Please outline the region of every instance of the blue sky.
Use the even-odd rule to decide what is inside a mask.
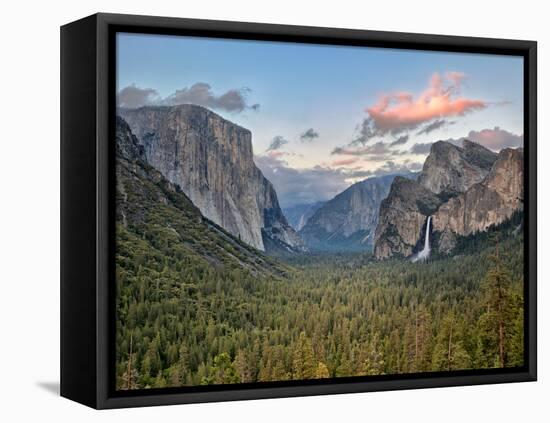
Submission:
[[[441,139],[471,138],[497,151],[503,147],[520,145],[523,132],[523,63],[521,58],[505,56],[384,49],[200,38],[192,37],[119,34],[117,40],[117,80],[120,104],[130,107],[153,103],[175,104],[179,101],[201,103],[228,119],[251,130],[256,161],[268,178],[275,178],[273,170],[290,172],[298,178],[325,169],[328,177],[342,181],[334,187],[335,191],[365,177],[406,168],[417,171],[426,157],[429,144]],[[282,204],[314,200],[294,195],[288,196],[282,185],[273,179]],[[269,148],[275,137],[284,140],[277,148]],[[313,137],[299,137],[311,128]]]

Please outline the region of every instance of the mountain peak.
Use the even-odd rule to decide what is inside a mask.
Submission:
[[[171,182],[179,185],[183,191],[200,210],[203,215],[246,243],[265,251],[265,237],[276,238],[276,242],[268,245],[285,245],[289,248],[302,249],[301,242],[282,214],[274,188],[254,163],[251,136],[251,132],[227,120],[202,106],[185,104],[174,106],[149,106],[136,109],[122,109],[118,111],[128,123],[144,148],[148,163],[159,171]]]
[[[352,185],[328,201],[313,214],[299,232],[307,246],[312,249],[328,251],[336,249],[345,250],[367,250],[372,248],[374,241],[374,234],[378,220],[380,204],[387,195],[395,175],[386,175],[378,177],[371,177]],[[401,175],[396,177],[406,179]]]
[[[464,191],[474,184],[480,182],[486,176],[497,157],[497,154],[476,143],[466,140],[461,148],[447,141],[439,141],[434,143],[424,164],[423,169],[417,181],[426,188],[435,193],[445,196],[452,196]]]

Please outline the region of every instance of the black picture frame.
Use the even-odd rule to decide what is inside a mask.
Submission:
[[[535,381],[537,376],[536,310],[537,270],[536,142],[537,136],[537,44],[533,41],[525,41],[295,26],[111,14],[99,13],[61,27],[61,395],[96,409],[346,393],[529,381]],[[115,49],[114,36],[118,32],[204,36],[209,37],[377,47],[454,52],[469,52],[520,56],[524,57],[525,223],[525,364],[524,368],[480,370],[434,373],[343,378],[321,381],[297,381],[186,388],[173,388],[116,392],[113,385],[114,277],[114,148],[115,86]]]

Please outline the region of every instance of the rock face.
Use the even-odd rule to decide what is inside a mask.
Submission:
[[[274,188],[254,164],[250,131],[232,123],[205,108],[194,105],[150,106],[135,109],[120,109],[119,113],[127,122],[143,146],[148,163],[158,170],[171,182],[177,184],[205,216],[238,238],[260,250],[265,250],[265,237],[272,238],[275,244],[291,250],[303,250],[303,244],[281,212]]]
[[[482,181],[488,173],[497,157],[495,153],[475,143],[465,140],[462,148],[448,142],[440,141],[433,144],[418,179],[419,184],[436,194],[439,194],[442,198],[453,196],[464,191],[474,184]]]
[[[522,149],[504,149],[499,153],[498,157],[489,173],[482,182],[473,185],[463,193],[453,198],[441,205],[433,217],[433,230],[441,233],[439,251],[448,252],[455,246],[455,235],[465,236],[478,232],[487,230],[490,226],[499,224],[510,218],[516,210],[523,209],[523,174],[524,162]]]
[[[374,243],[374,233],[377,225],[380,206],[381,202],[388,194],[395,175],[387,175],[388,176],[370,178],[353,185],[326,203],[309,218],[306,224],[299,232],[307,247],[312,249],[328,251],[336,249],[341,250],[359,250],[371,249]]]
[[[388,197],[382,204],[380,211],[379,224],[376,231],[374,255],[379,259],[387,258],[394,255],[409,256],[414,253],[424,235],[423,231],[428,216],[432,216],[432,232],[436,233],[437,245],[431,246],[441,252],[448,253],[454,248],[457,236],[466,236],[476,232],[487,230],[490,226],[499,224],[510,218],[514,212],[522,207],[523,197],[523,149],[504,149],[498,155],[475,143],[466,140],[461,148],[447,142],[440,141],[433,144],[417,182],[411,181],[407,183],[399,179],[395,180]]]
[[[126,122],[121,117],[117,116],[116,119],[116,153],[117,157],[127,160],[134,161],[138,160],[142,161],[146,161],[144,148],[143,147],[135,136]]]
[[[309,219],[315,214],[315,212],[326,203],[322,201],[321,201],[310,204],[300,204],[290,207],[282,209],[287,219],[289,224],[297,231],[301,230],[305,225]]]
[[[117,257],[121,256],[135,263],[135,252],[153,254],[157,257],[161,257],[168,252],[178,255],[178,259],[186,263],[192,263],[220,268],[227,266],[231,268],[239,267],[255,275],[281,276],[287,270],[270,258],[236,238],[203,216],[200,211],[181,190],[179,186],[168,181],[159,171],[147,164],[143,148],[124,120],[118,116],[116,123],[116,206],[117,240],[121,242],[117,248]]]
[[[396,177],[391,187],[388,197],[382,201],[380,208],[380,215],[375,235],[375,246],[374,253],[376,258],[382,259],[397,255],[406,257],[411,255],[415,246],[421,238],[422,230],[426,221],[426,217],[436,211],[441,201],[438,196],[415,181],[401,177]]]

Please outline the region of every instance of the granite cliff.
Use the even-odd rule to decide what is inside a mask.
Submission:
[[[143,147],[132,133],[130,128],[122,118],[118,117],[116,123],[116,200],[117,244],[117,264],[124,260],[129,266],[136,266],[135,256],[147,257],[148,265],[164,267],[166,261],[175,260],[186,268],[214,267],[220,269],[226,266],[230,269],[241,268],[255,275],[281,276],[286,272],[285,268],[267,256],[243,242],[203,216],[200,211],[181,190],[179,186],[170,182],[158,171],[147,163]]]
[[[412,254],[415,246],[421,237],[421,233],[426,221],[426,217],[430,215],[436,211],[441,202],[437,195],[415,181],[401,177],[396,177],[392,184],[388,197],[381,202],[379,221],[376,229],[374,254],[378,259],[387,258],[393,255],[408,256]]]
[[[433,231],[441,233],[438,247],[441,252],[449,252],[455,247],[456,235],[465,236],[478,232],[484,231],[492,225],[497,225],[507,220],[518,210],[523,208],[523,172],[524,162],[522,149],[504,149],[499,154],[490,171],[483,181],[475,184],[465,191],[440,206],[438,210],[433,216]]]
[[[418,183],[427,189],[443,198],[450,197],[465,191],[474,184],[482,181],[488,173],[497,157],[495,153],[471,141],[465,140],[462,148],[448,142],[439,141],[431,145],[430,153],[424,164],[423,169],[418,178]]]
[[[395,179],[387,199],[382,202],[378,226],[376,231],[374,253],[376,258],[382,259],[397,255],[407,257],[417,252],[423,240],[428,216],[432,216],[431,232],[434,232],[435,250],[447,254],[454,248],[457,236],[465,236],[478,232],[487,230],[490,226],[499,224],[510,218],[523,205],[523,149],[505,149],[497,154],[471,141],[464,141],[462,148],[447,142],[440,141],[433,144],[417,182],[411,181],[407,182]]]
[[[120,109],[119,114],[126,120],[142,146],[148,163],[159,171],[171,182],[178,185],[203,215],[246,243],[262,251],[266,251],[266,244],[290,251],[304,250],[303,243],[286,220],[280,208],[275,190],[254,163],[250,131],[224,119],[213,112],[200,106],[186,104],[175,106],[149,106],[136,109]]]
[[[306,224],[309,219],[314,215],[316,211],[324,205],[325,201],[317,201],[317,202],[306,204],[299,204],[289,207],[282,209],[290,225],[297,231],[301,230]]]
[[[308,248],[327,251],[334,250],[359,250],[372,249],[374,242],[374,233],[377,226],[381,201],[386,198],[396,175],[387,175],[379,177],[373,177],[354,184],[323,205],[308,219],[306,224],[300,229],[299,233]],[[410,173],[409,178],[417,175]]]

